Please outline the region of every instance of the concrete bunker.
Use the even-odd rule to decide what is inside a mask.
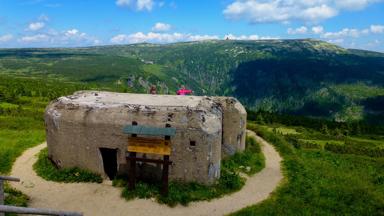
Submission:
[[[116,174],[129,174],[129,163],[126,159],[128,140],[122,129],[127,125],[141,125],[162,128],[171,127],[177,129],[175,134],[172,138],[163,137],[171,140],[171,147],[170,160],[173,162],[169,169],[169,178],[174,180],[187,181],[194,181],[205,184],[210,184],[220,177],[220,165],[221,159],[236,152],[245,150],[246,112],[244,108],[235,98],[227,97],[156,95],[117,93],[94,91],[80,91],[69,96],[61,97],[51,102],[45,113],[45,117],[48,151],[49,157],[55,162],[58,167],[77,167],[86,169],[112,179]],[[138,167],[140,175],[157,176],[158,167],[143,164]],[[140,154],[141,157],[160,158],[155,155]]]

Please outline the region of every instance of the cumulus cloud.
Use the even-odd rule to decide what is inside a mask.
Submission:
[[[344,9],[353,10],[359,10],[363,9],[368,5],[373,3],[382,2],[382,0],[337,0],[339,1],[335,1],[335,5],[340,8]]]
[[[291,28],[289,28],[287,29],[287,33],[292,35],[295,34],[306,34],[308,30],[308,28],[304,26],[302,26],[300,27],[295,29]]]
[[[150,32],[146,34],[142,32],[139,32],[131,34],[128,35],[124,34],[120,34],[115,36],[110,39],[110,42],[115,44],[126,43],[140,43],[144,42],[161,43],[169,43],[183,41],[196,41],[214,39],[219,39],[219,37],[214,35],[197,35],[178,33],[162,33]]]
[[[370,27],[370,31],[373,33],[384,33],[384,25],[371,25]]]
[[[324,30],[323,26],[314,26],[311,28],[312,32],[312,33],[316,34],[320,34],[324,32]]]
[[[44,22],[33,22],[28,25],[28,30],[32,31],[36,31],[41,29],[44,28],[45,24]]]
[[[333,39],[327,40],[327,42],[337,44],[343,44],[344,43],[344,39],[340,38],[338,39]]]
[[[52,29],[43,33],[32,35],[26,35],[21,37],[18,41],[25,46],[42,46],[46,47],[53,46],[77,46],[96,45],[102,42],[96,38],[78,30],[79,29],[70,29],[63,31],[57,31]]]
[[[356,38],[360,36],[362,32],[361,30],[355,29],[345,28],[340,31],[336,32],[326,32],[320,37],[327,38],[337,38],[348,37],[352,37]]]
[[[152,31],[159,32],[165,32],[170,30],[171,29],[171,25],[169,24],[159,22],[157,23],[152,27]]]
[[[13,35],[9,34],[5,34],[5,35],[0,36],[0,43],[8,42],[9,41],[13,39]]]
[[[353,47],[357,44],[353,45],[357,39],[358,40],[363,37],[369,36],[373,34],[384,34],[384,25],[371,25],[367,28],[362,29],[350,28],[343,28],[342,30],[333,32],[324,32],[320,34],[320,37],[326,40],[331,43],[340,44],[342,44],[349,47]]]
[[[64,35],[67,37],[71,37],[74,38],[78,37],[79,38],[86,37],[86,33],[83,33],[81,32],[77,29],[71,29],[66,31],[65,31]]]
[[[330,39],[341,38],[349,37],[352,38],[357,38],[361,36],[372,34],[379,34],[384,33],[384,25],[370,25],[370,27],[368,28],[363,29],[349,28],[343,28],[342,30],[334,32],[323,32],[321,35],[322,38]]]
[[[129,7],[134,8],[137,10],[141,11],[145,10],[150,11],[153,9],[154,5],[154,4],[153,0],[116,0],[116,5],[122,7]]]
[[[336,1],[332,0],[258,0],[235,0],[223,10],[223,14],[229,19],[246,19],[252,23],[275,22],[288,22],[292,20],[300,20],[308,22],[316,22],[336,16],[341,10],[356,10],[365,8],[367,5],[384,0],[340,0]]]
[[[110,39],[110,42],[114,44],[131,43],[140,43],[144,42],[157,43],[169,43],[185,41],[192,41],[215,40],[223,39],[238,40],[255,40],[274,39],[278,39],[275,37],[266,37],[255,35],[242,35],[238,36],[231,34],[226,35],[222,38],[216,35],[199,35],[179,33],[175,32],[176,33],[164,33],[150,32],[148,33],[138,32],[131,34],[120,34],[115,36]]]
[[[36,34],[38,35],[26,36],[21,37],[20,42],[28,43],[45,42],[49,40],[49,36],[45,34]]]
[[[275,39],[279,39],[276,37],[265,36],[253,35],[243,35],[237,36],[232,34],[228,34],[226,35],[225,35],[223,39],[236,40],[258,40]]]

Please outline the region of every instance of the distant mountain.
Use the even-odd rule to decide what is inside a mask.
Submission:
[[[179,85],[183,84],[193,89],[199,95],[232,95],[237,97],[250,108],[332,118],[341,121],[358,120],[384,114],[383,102],[384,92],[384,53],[359,50],[350,50],[318,40],[306,39],[304,40],[271,40],[249,41],[217,40],[168,44],[164,45],[144,44],[93,47],[66,49],[0,49],[0,72],[22,76],[38,76],[59,78],[66,80],[114,86],[125,91],[136,91],[143,92],[152,84],[157,84],[161,92],[174,92]]]

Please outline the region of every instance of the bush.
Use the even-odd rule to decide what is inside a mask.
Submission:
[[[382,148],[376,147],[374,148],[370,147],[366,147],[362,146],[358,147],[351,145],[346,144],[342,145],[339,145],[331,143],[326,143],[326,146],[325,144],[324,149],[335,153],[344,154],[349,154],[364,155],[372,157],[384,157],[384,149]]]
[[[102,179],[100,175],[93,173],[89,171],[76,168],[69,168],[57,169],[52,162],[48,159],[48,153],[47,149],[44,149],[39,153],[37,162],[32,166],[38,175],[46,180],[52,181],[69,183],[72,182],[92,182],[101,183]]]

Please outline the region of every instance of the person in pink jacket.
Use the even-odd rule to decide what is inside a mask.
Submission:
[[[181,87],[177,92],[176,91],[177,95],[187,95],[192,94],[193,91],[191,90],[186,89],[184,85],[182,86]]]

